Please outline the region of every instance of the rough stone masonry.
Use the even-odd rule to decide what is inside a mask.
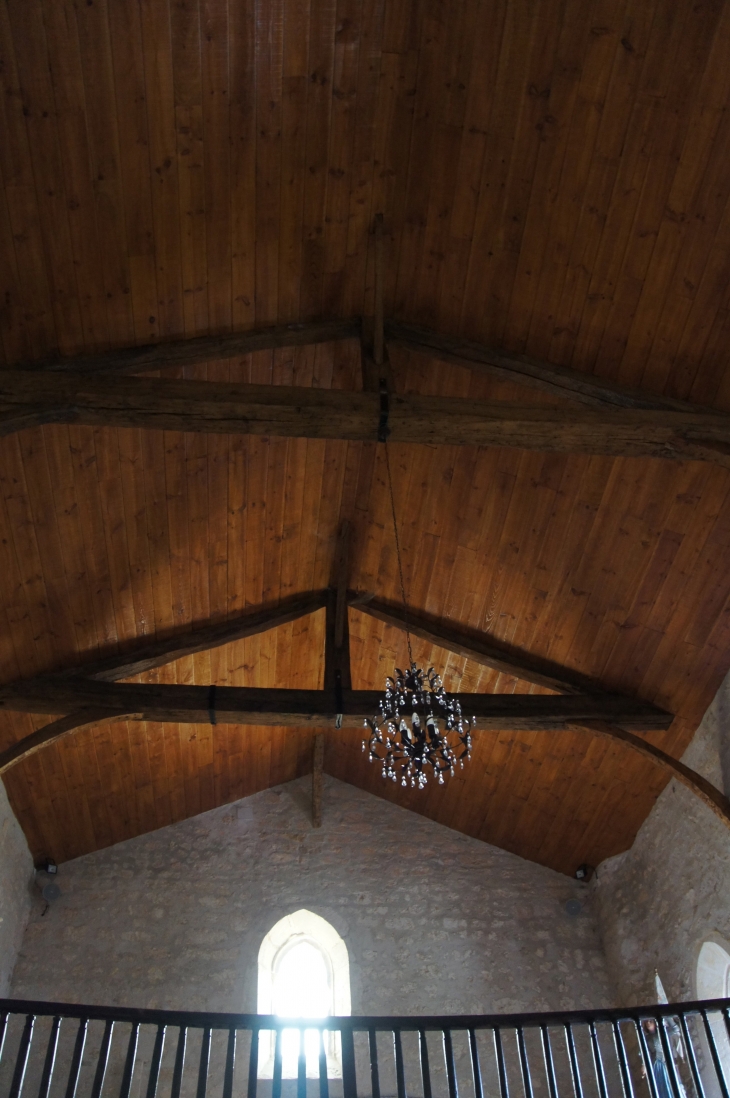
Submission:
[[[304,907],[327,919],[344,939],[349,950],[353,1014],[503,1012],[611,1005],[614,999],[588,888],[569,878],[467,837],[328,777],[326,783],[322,829],[311,829],[309,779],[302,779],[64,864],[57,879],[63,894],[42,917],[39,904],[29,922],[13,978],[12,993],[18,997],[199,1010],[256,1011],[257,953],[264,936],[281,917]],[[569,900],[579,900],[581,911],[572,917],[565,908]]]

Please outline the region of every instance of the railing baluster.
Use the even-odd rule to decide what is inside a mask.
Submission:
[[[336,1028],[324,1029],[336,1020],[291,1019],[292,1051],[283,1021],[267,1016],[115,1009],[0,999],[0,1049],[15,1059],[3,1066],[11,1078],[7,1098],[29,1098],[31,1055],[41,1082],[32,1081],[34,1098],[110,1098],[110,1066],[120,1024],[130,1025],[120,1087],[114,1098],[161,1098],[163,1056],[168,1025],[176,1026],[178,1034],[174,1062],[170,1048],[171,1083],[165,1074],[164,1093],[170,1098],[182,1098],[183,1088],[197,1098],[206,1098],[215,1077],[219,1098],[239,1098],[235,1076],[239,1034],[246,1031],[251,1034],[247,1098],[257,1098],[260,1057],[266,1056],[265,1075],[270,1075],[272,1045],[261,1052],[262,1033],[273,1036],[273,1080],[265,1087],[268,1098],[281,1098],[284,1090],[295,1098],[307,1098],[316,1057],[319,1079],[318,1098],[330,1098],[328,1070],[335,1041],[342,1054],[342,1098],[357,1098],[354,1031],[368,1033],[371,1098],[381,1098],[378,1041],[392,1033],[396,1087],[393,1098],[406,1098],[414,1085],[424,1098],[434,1098],[427,1034],[441,1032],[447,1085],[446,1098],[459,1098],[459,1071],[469,1068],[456,1057],[465,1051],[455,1033],[467,1036],[474,1098],[509,1098],[512,1083],[514,1098],[564,1098],[560,1028],[565,1036],[574,1098],[610,1098],[620,1085],[622,1098],[706,1098],[716,1089],[718,1098],[730,1098],[730,1074],[725,1064],[725,1032],[730,1040],[730,998],[647,1008],[549,1012],[517,1015],[402,1018],[351,1017],[336,1021]],[[492,1096],[481,1060],[480,1033],[492,1030],[499,1090]],[[410,1031],[418,1035],[422,1090],[407,1074],[405,1060]],[[67,1037],[72,1044],[69,1068],[60,1069],[60,1028],[67,1019],[79,1026]],[[201,1031],[200,1061],[185,1074],[189,1027]],[[212,1036],[215,1029],[227,1034],[220,1075],[213,1068]],[[638,1082],[631,1025],[634,1029],[648,1089]],[[594,1085],[582,1047],[583,1027],[590,1042]],[[96,1034],[97,1025],[101,1035],[97,1056],[89,1046],[89,1033]],[[710,1063],[705,1064],[705,1038],[718,1083],[709,1083]],[[282,1080],[285,1050],[288,1075],[294,1075],[296,1083]],[[539,1064],[538,1039],[544,1061],[545,1079]],[[147,1075],[147,1040],[153,1045]],[[520,1070],[523,1092],[517,1079],[508,1076]],[[293,1033],[300,1035],[297,1053],[293,1045]],[[144,1057],[140,1051],[142,1025],[144,1029]],[[7,1033],[14,1037],[8,1054]],[[23,1027],[18,1041],[16,1024]],[[38,1030],[38,1018],[47,1020]]]
[[[430,1075],[430,1067],[426,1031],[422,1029],[419,1032],[419,1052],[423,1086],[424,1098],[432,1098],[432,1091]],[[379,1089],[377,1098],[380,1098]],[[372,1098],[376,1098],[375,1092]]]
[[[97,1060],[97,1066],[91,1093],[91,1098],[100,1098],[108,1063],[111,1042],[114,1024],[113,1020],[107,1020],[105,1024],[102,1040]]]
[[[252,1028],[250,1049],[249,1054],[249,1067],[247,1091],[247,1098],[256,1098],[257,1093],[259,1049],[261,1034],[259,1028]]]
[[[686,1049],[694,1084],[699,1098],[705,1098],[705,1094],[694,1046],[693,1040],[688,1028],[686,1016],[681,1013],[680,1021]]]
[[[592,1055],[596,1080],[598,1087],[600,1098],[607,1098],[607,1087],[604,1069],[595,1022],[591,1021],[589,1027],[591,1042]]]
[[[320,1098],[329,1098],[328,1070],[325,1040],[325,1032],[323,1029],[319,1031],[319,1092]],[[376,1098],[375,1093],[372,1098]]]
[[[166,1033],[167,1026],[161,1022],[157,1028],[149,1074],[146,1094],[146,1098],[156,1098],[159,1079],[160,1068]]]
[[[449,1098],[458,1098],[458,1086],[454,1060],[452,1035],[450,1029],[443,1029],[443,1039],[444,1053],[447,1071],[447,1078],[449,1094]]]
[[[206,1098],[209,1068],[211,1036],[211,1028],[205,1026],[203,1033],[200,1052],[196,1098]]]
[[[377,1045],[377,1034],[375,1029],[370,1029],[368,1033],[371,1082],[371,1090],[372,1098],[380,1098],[380,1092],[379,1069]]]
[[[564,1026],[568,1051],[575,1098],[584,1098],[583,1088],[572,1025],[569,1023]]]
[[[483,1098],[483,1092],[480,1063],[475,1029],[469,1029],[469,1045],[475,1098]]]
[[[396,1086],[398,1098],[407,1098],[406,1091],[404,1063],[402,1045],[402,1037],[399,1029],[394,1029],[393,1034],[394,1056],[396,1072]]]
[[[281,1028],[276,1029],[274,1056],[274,1063],[272,1083],[272,1098],[281,1098],[282,1080],[282,1040],[283,1036]]]
[[[306,1060],[305,1031],[303,1027],[299,1027],[299,1047],[297,1067],[297,1098],[306,1098],[306,1091],[307,1087],[306,1080]]]
[[[61,1022],[61,1017],[57,1015],[53,1019],[52,1026],[47,1045],[40,1085],[38,1093],[38,1098],[47,1098],[49,1091],[53,1073],[59,1038]]]
[[[700,1012],[703,1020],[713,1062],[720,1087],[724,1098],[730,1098],[722,1067],[721,1061],[716,1044],[715,1037],[705,1009]]]
[[[622,1032],[620,1028],[620,1023],[614,1020],[612,1025],[614,1044],[620,1068],[623,1091],[626,1098],[634,1098],[634,1092]]]
[[[638,1020],[634,1019],[638,1033],[645,1074],[649,1087],[651,1098],[659,1098],[656,1082],[653,1069],[653,1062],[646,1037],[644,1026],[645,1019]]]
[[[348,1025],[342,1029],[341,1034],[343,1085],[343,1098],[357,1098],[357,1084],[354,1045],[354,1037],[352,1028]]]
[[[0,1017],[0,1062],[1,1062],[4,1049],[5,1040],[7,1032],[7,1025],[9,1017],[9,1012],[4,1012]]]
[[[671,1090],[674,1098],[683,1098],[684,1087],[679,1078],[673,1054],[669,1042],[666,1031],[665,1022],[666,1018],[659,1018],[657,1026],[661,1044],[665,1059],[666,1068]]]
[[[69,1075],[65,1098],[75,1098],[77,1089],[83,1055],[88,1029],[88,1019],[80,1019],[78,1027]]]
[[[132,1080],[134,1071],[139,1034],[139,1023],[135,1022],[132,1026],[129,1039],[125,1063],[120,1090],[119,1098],[129,1098]]]
[[[555,1074],[555,1069],[548,1028],[545,1024],[540,1026],[543,1051],[550,1098],[557,1098],[557,1090]]]
[[[187,1037],[187,1027],[181,1026],[179,1030],[171,1087],[170,1098],[180,1098],[186,1051]]]
[[[533,1090],[528,1058],[524,1037],[523,1027],[517,1026],[517,1033],[520,1063],[523,1082],[523,1086],[525,1098],[533,1098]]]
[[[503,1048],[501,1033],[499,1027],[494,1027],[493,1033],[498,1071],[498,1076],[500,1092],[500,1098],[509,1098],[509,1087]]]
[[[26,1018],[21,1038],[9,1094],[9,1098],[19,1098],[25,1077],[35,1021],[35,1017],[29,1013]]]
[[[232,1027],[229,1031],[228,1037],[222,1098],[233,1098],[233,1089],[235,1065],[237,1034],[236,1028]]]

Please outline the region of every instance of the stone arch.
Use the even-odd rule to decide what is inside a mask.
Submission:
[[[277,1012],[277,978],[283,969],[282,963],[296,947],[306,944],[316,949],[323,962],[328,987],[326,995],[327,1007],[325,1015],[344,1016],[351,1014],[349,956],[346,944],[334,927],[322,917],[306,909],[301,909],[277,921],[265,936],[259,949],[258,970],[257,1013],[272,1014]],[[336,1034],[328,1034],[325,1043],[329,1077],[339,1077],[341,1073],[340,1041]],[[261,1077],[268,1078],[273,1074],[274,1041],[272,1032],[262,1033],[261,1062]],[[284,1077],[293,1077],[295,1070],[291,1063],[291,1053],[285,1050]],[[308,1075],[317,1075],[312,1050],[307,1051]]]

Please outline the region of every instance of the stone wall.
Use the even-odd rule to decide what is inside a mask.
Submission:
[[[613,1000],[589,889],[568,878],[440,826],[331,778],[326,781],[322,829],[310,827],[309,779],[303,779],[61,865],[58,882],[63,894],[43,917],[34,910],[15,971],[12,990],[14,996],[119,1005],[216,1010],[256,1010],[257,955],[263,937],[280,918],[303,907],[329,920],[346,942],[350,958],[353,1013],[428,1013],[524,1011],[609,1005]],[[582,908],[572,917],[565,906],[577,900]]]
[[[622,1003],[655,1002],[654,972],[657,968],[670,1001],[696,997],[695,972],[699,947],[705,939],[730,941],[730,830],[684,786],[673,780],[660,796],[629,851],[601,864],[594,888],[608,965]],[[714,699],[682,760],[725,792],[729,791],[730,735],[730,675]]]
[[[0,781],[0,997],[8,995],[12,973],[31,911],[34,871],[32,859],[27,843],[8,801],[4,785]]]

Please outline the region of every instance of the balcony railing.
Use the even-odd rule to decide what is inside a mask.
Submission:
[[[128,1009],[0,999],[0,1095],[15,1098],[377,1098],[730,1098],[730,999],[626,1009],[483,1016],[363,1017],[289,1020],[271,1016]]]

